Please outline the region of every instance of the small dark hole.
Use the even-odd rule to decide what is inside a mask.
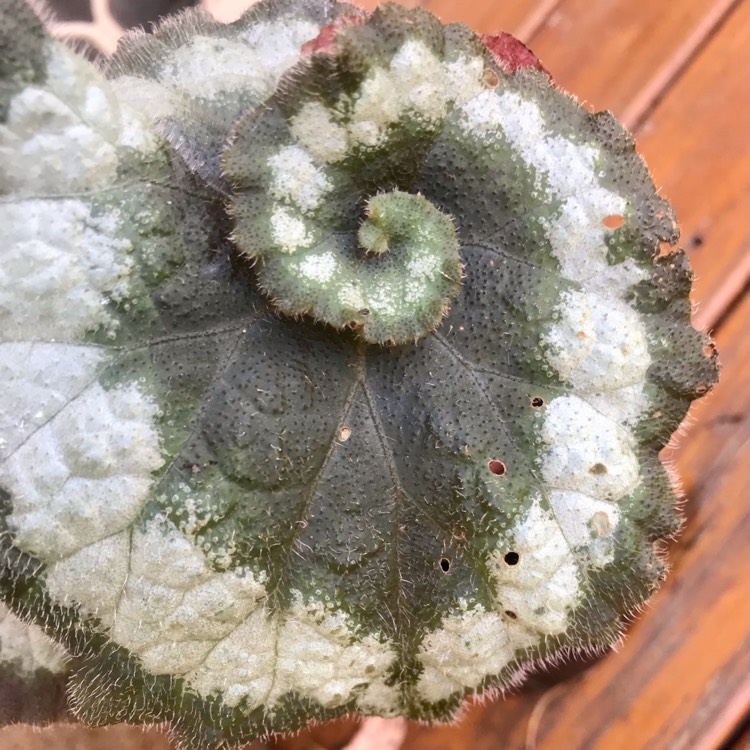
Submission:
[[[599,462],[590,467],[589,473],[596,476],[600,476],[608,473],[608,468],[603,463]]]
[[[544,404],[544,399],[540,397],[536,397],[532,398],[530,403],[533,408],[541,408]]]
[[[498,460],[491,460],[488,464],[488,468],[492,474],[500,476],[506,474],[506,466],[502,461]]]
[[[504,613],[508,618],[513,619],[517,619],[517,615],[515,612],[508,610],[507,609]]]
[[[443,572],[447,573],[450,569],[451,565],[451,561],[447,558],[443,557],[440,561],[440,566]]]
[[[689,241],[689,245],[691,249],[696,249],[702,246],[704,242],[703,236],[699,234],[695,234],[690,237]]]
[[[517,552],[509,552],[504,556],[504,560],[507,564],[512,566],[518,564],[520,557]]]

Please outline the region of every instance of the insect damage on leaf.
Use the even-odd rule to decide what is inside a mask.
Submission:
[[[0,509],[3,600],[14,614],[45,629],[69,655],[71,704],[80,719],[92,723],[169,721],[182,747],[206,750],[351,712],[447,721],[471,693],[514,684],[529,665],[571,650],[607,647],[664,576],[657,543],[678,527],[674,495],[657,455],[696,398],[716,381],[716,354],[690,325],[690,273],[683,251],[660,254],[660,244],[678,239],[671,210],[655,189],[629,135],[607,114],[589,114],[555,86],[532,53],[507,35],[479,38],[462,25],[443,26],[429,13],[388,4],[369,15],[334,0],[264,0],[232,24],[220,25],[197,9],[165,22],[152,35],[130,34],[103,73],[42,33],[40,23],[21,0],[0,7],[0,220],[7,231],[0,273]],[[11,659],[20,680],[25,660]]]

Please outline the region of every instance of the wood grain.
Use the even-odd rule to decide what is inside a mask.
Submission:
[[[19,726],[8,727],[0,730],[0,750],[171,750],[171,745],[164,734],[156,730],[124,725],[119,725],[107,728],[90,729],[76,725],[67,725],[57,724],[42,729]]]
[[[675,2],[660,0],[635,4],[630,0],[612,0],[592,3],[588,0],[563,0],[536,34],[528,41],[559,83],[596,108],[609,110],[631,127],[644,107],[663,93],[674,71],[681,67],[737,0],[682,0]]]
[[[722,749],[724,750],[750,750],[750,723],[732,739],[729,745]]]
[[[750,277],[750,257],[748,253],[748,110],[747,105],[748,5],[742,4],[736,8],[647,120],[638,135],[638,144],[658,184],[675,209],[683,231],[683,240],[696,275],[692,298],[698,303],[694,321],[699,328],[712,328],[734,298],[747,284]]]
[[[459,22],[468,26],[479,33],[489,33],[499,31],[508,31],[523,41],[531,38],[550,16],[561,0],[509,0],[497,3],[485,2],[473,2],[457,3],[453,0],[399,0],[399,4],[408,7],[423,7],[435,15],[445,24]],[[376,0],[359,0],[356,4],[370,11],[374,10],[380,3]]]
[[[478,33],[491,33],[499,31],[508,31],[523,41],[529,40],[544,23],[562,0],[506,0],[502,2],[464,2],[458,3],[453,0],[424,0],[421,4],[441,19],[443,23],[462,22]]]
[[[668,462],[675,462],[684,491],[690,499],[700,486],[720,450],[729,445],[736,449],[738,442],[744,442],[748,427],[747,416],[750,410],[750,398],[747,385],[750,380],[750,354],[748,350],[748,298],[746,294],[715,335],[722,366],[720,381],[711,394],[692,406],[687,424],[682,433],[663,452],[662,457]]]

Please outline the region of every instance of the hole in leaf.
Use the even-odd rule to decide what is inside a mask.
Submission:
[[[505,610],[504,614],[509,618],[514,620],[517,619],[517,614],[514,612],[510,610]]]
[[[591,466],[589,470],[589,473],[596,476],[600,476],[606,474],[608,471],[607,467],[603,463],[599,462]]]
[[[499,85],[500,81],[496,72],[488,68],[485,68],[482,78],[485,85],[489,88],[495,88]]]
[[[700,384],[695,387],[695,393],[699,395],[703,395],[707,393],[709,389],[709,386],[705,384]]]
[[[534,408],[540,408],[545,405],[544,404],[544,399],[540,397],[533,397],[530,402],[531,406]]]
[[[716,346],[712,342],[704,346],[703,350],[705,357],[709,357],[713,356],[716,352]]]
[[[505,464],[501,460],[494,459],[488,462],[488,467],[490,472],[495,475],[500,476],[506,474],[506,468]]]
[[[347,426],[342,426],[338,434],[338,438],[340,442],[346,442],[351,436],[352,430]]]
[[[600,538],[609,534],[611,530],[611,525],[609,517],[604,511],[599,511],[593,515],[590,523],[592,529],[597,537]]]
[[[616,229],[622,226],[624,222],[624,217],[618,214],[606,215],[602,220],[602,223],[605,228],[612,230]]]
[[[504,557],[505,564],[513,566],[519,563],[520,557],[517,552],[508,552]]]
[[[443,557],[440,561],[440,567],[442,571],[446,573],[449,572],[451,565],[451,561],[447,558]]]

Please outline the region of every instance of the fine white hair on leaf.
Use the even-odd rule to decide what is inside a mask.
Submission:
[[[31,677],[41,669],[57,674],[65,673],[70,657],[62,647],[45,634],[37,625],[30,624],[16,617],[4,604],[0,603],[0,667],[9,668],[23,675]]]

